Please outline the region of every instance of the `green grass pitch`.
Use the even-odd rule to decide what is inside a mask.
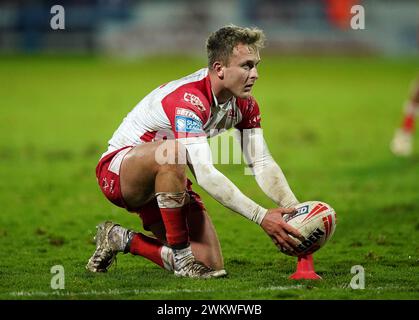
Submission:
[[[202,195],[220,237],[228,278],[204,281],[177,278],[141,257],[122,255],[107,274],[90,274],[83,268],[94,249],[93,239],[96,223],[110,219],[137,230],[142,230],[138,217],[114,206],[103,197],[96,183],[94,171],[99,156],[105,150],[108,140],[123,118],[145,94],[159,85],[192,72],[204,65],[205,60],[185,57],[158,57],[135,61],[119,61],[96,58],[62,57],[1,57],[0,62],[0,200],[0,299],[419,299],[419,145],[417,136],[414,155],[407,159],[396,158],[389,151],[389,143],[395,129],[400,122],[402,106],[408,95],[409,85],[419,71],[419,59],[320,57],[300,57],[262,56],[258,80],[253,93],[261,107],[264,132],[271,151],[285,173],[290,184],[300,201],[321,200],[331,204],[338,213],[338,225],[333,239],[314,255],[315,269],[322,277],[323,281],[292,281],[287,277],[295,271],[296,258],[281,255],[259,227],[220,205],[195,184],[195,190]],[[261,191],[251,176],[243,176],[243,165],[217,165],[245,194],[267,207],[274,205]],[[52,290],[50,268],[61,264],[65,270],[65,290]],[[348,286],[353,276],[350,271],[355,264],[365,268],[365,290],[355,290]]]

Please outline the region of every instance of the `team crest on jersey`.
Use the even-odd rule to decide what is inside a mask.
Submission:
[[[190,133],[201,133],[203,132],[202,127],[202,123],[201,121],[194,118],[178,115],[176,116],[175,117],[175,129],[177,132]]]
[[[206,110],[206,109],[203,104],[199,97],[197,97],[197,96],[187,92],[186,93],[185,91],[184,98],[185,101],[190,103],[198,108],[202,112]]]

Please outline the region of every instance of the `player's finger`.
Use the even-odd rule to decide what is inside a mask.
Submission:
[[[285,231],[282,231],[281,234],[282,239],[290,246],[293,248],[293,252],[294,251],[298,249],[298,245],[296,241],[290,237],[286,233]]]
[[[290,246],[284,241],[281,242],[283,243],[279,243],[278,247],[279,249],[287,252],[288,253],[295,254],[295,253],[294,249]]]
[[[271,237],[271,238],[275,245],[278,246],[279,244],[276,238],[272,236]]]
[[[298,212],[296,210],[295,208],[281,208],[281,215],[283,216],[287,214],[289,215],[293,215]]]
[[[288,237],[290,241],[291,240],[286,234],[286,233],[282,231],[277,237],[277,239],[280,245],[288,251],[292,253],[293,255],[295,252],[295,251],[292,244],[288,243],[287,239],[285,238]]]
[[[283,230],[284,228],[286,232],[296,238],[300,240],[300,241],[304,241],[305,239],[297,229],[286,223],[283,224]]]

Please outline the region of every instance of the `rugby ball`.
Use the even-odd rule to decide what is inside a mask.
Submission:
[[[311,254],[323,247],[332,236],[336,227],[336,213],[332,207],[326,203],[319,201],[306,201],[295,206],[297,213],[290,215],[284,215],[284,220],[293,227],[297,229],[306,240],[301,241],[291,236],[298,244],[298,250],[296,255],[288,252],[282,248],[281,251],[286,254],[291,255],[302,256]]]

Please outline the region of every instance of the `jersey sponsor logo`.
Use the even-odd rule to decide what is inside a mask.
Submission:
[[[186,109],[177,107],[175,112],[176,116],[178,115],[195,119],[195,120],[200,121],[200,119],[193,111]]]
[[[178,115],[176,116],[175,117],[175,128],[176,132],[193,133],[202,133],[203,131],[202,126],[202,122],[193,118]]]
[[[185,101],[190,103],[198,108],[202,112],[206,110],[206,109],[203,104],[199,97],[197,97],[197,96],[187,92],[186,93],[185,91],[184,98]]]

